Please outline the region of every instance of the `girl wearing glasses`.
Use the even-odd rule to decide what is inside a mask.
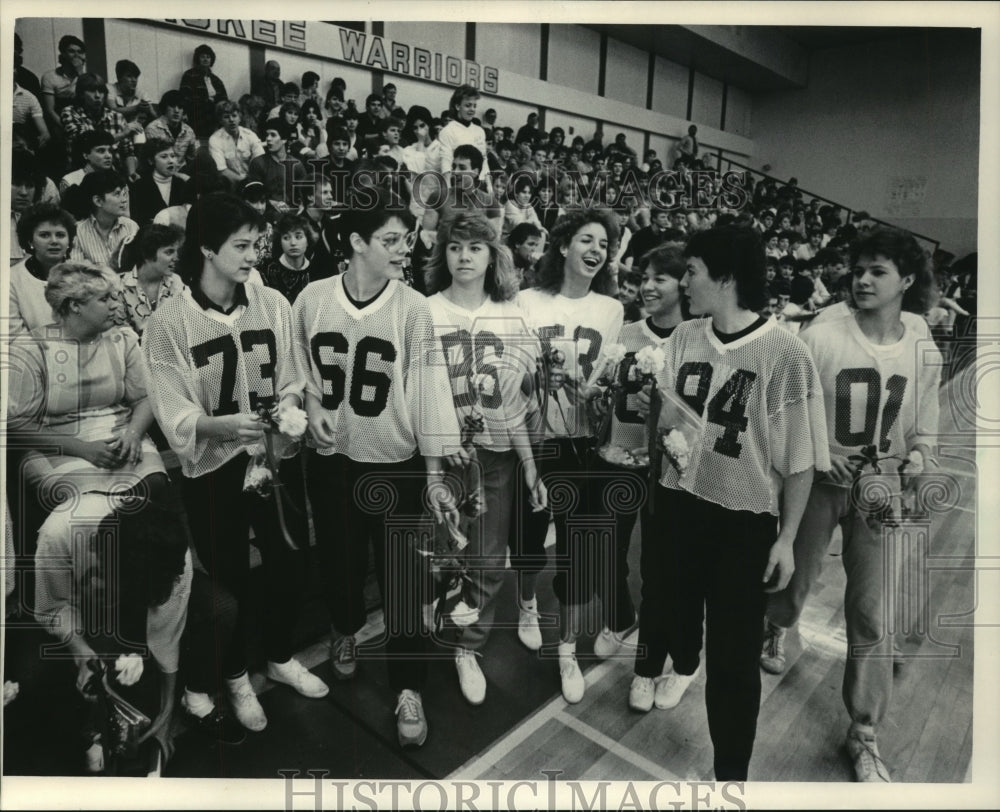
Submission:
[[[304,384],[312,447],[307,462],[307,477],[318,549],[326,576],[326,597],[332,618],[331,663],[337,679],[353,679],[360,656],[356,636],[367,620],[364,592],[371,543],[386,617],[386,651],[389,682],[396,695],[397,736],[401,746],[420,746],[428,734],[420,693],[426,675],[425,638],[420,631],[422,598],[418,576],[420,564],[412,536],[421,531],[424,482],[435,509],[446,497],[442,481],[443,461],[459,432],[454,410],[440,408],[452,398],[446,370],[424,363],[434,339],[430,313],[425,298],[402,282],[413,220],[405,206],[379,187],[369,193],[370,206],[347,209],[342,218],[348,266],[345,273],[315,282],[303,289],[293,307],[294,357],[300,379]],[[457,524],[454,507],[443,511]]]
[[[239,738],[214,701],[215,688],[224,676],[236,719],[248,730],[261,731],[268,721],[248,678],[246,622],[251,595],[248,533],[252,524],[261,555],[265,587],[264,638],[269,679],[290,685],[306,697],[326,696],[329,688],[291,656],[292,635],[304,573],[304,551],[308,540],[301,468],[296,457],[283,460],[280,471],[287,507],[281,522],[274,496],[244,490],[248,466],[247,448],[262,443],[265,425],[257,410],[299,406],[301,390],[290,362],[291,314],[289,302],[278,292],[258,284],[246,284],[257,258],[255,244],[264,220],[248,204],[231,194],[213,194],[202,197],[190,209],[178,270],[189,288],[158,306],[146,326],[142,344],[152,381],[150,396],[159,425],[182,464],[182,493],[198,557],[209,572],[219,605],[235,600],[238,608],[234,630],[217,618],[213,630],[198,629],[183,704],[192,725],[219,739]]]

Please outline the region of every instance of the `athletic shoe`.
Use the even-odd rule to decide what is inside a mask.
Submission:
[[[331,664],[335,677],[339,680],[348,680],[353,678],[356,672],[357,663],[356,658],[356,638],[352,635],[343,635],[331,644]]]
[[[624,634],[620,635],[619,633],[611,631],[609,627],[605,627],[594,640],[593,652],[598,659],[605,660],[617,653],[620,649],[624,642]]]
[[[243,674],[240,678],[226,680],[230,699],[234,714],[242,726],[253,732],[259,732],[265,729],[267,725],[267,719],[247,675]]]
[[[224,744],[241,744],[246,738],[246,731],[219,707],[215,705],[209,713],[201,717],[197,716],[185,707],[183,718],[189,726],[202,735]],[[184,702],[182,697],[182,707]]]
[[[421,697],[419,693],[409,689],[404,689],[399,695],[396,711],[398,740],[401,747],[423,745],[428,735],[428,728],[423,710]]]
[[[785,670],[786,662],[784,647],[784,640],[787,630],[766,620],[765,627],[765,633],[760,660],[761,667],[767,672],[775,675],[780,674]]]
[[[650,711],[653,706],[655,686],[653,679],[636,675],[633,678],[630,688],[628,702],[630,708],[635,711],[644,713]]]
[[[88,774],[96,775],[104,772],[105,768],[104,753],[104,749],[101,736],[98,732],[90,738],[90,742],[84,756],[85,769]]]
[[[700,663],[693,675],[681,675],[673,671],[657,682],[655,687],[654,702],[655,706],[660,709],[671,709],[678,705],[687,689],[698,675],[701,669]]]
[[[586,684],[574,654],[560,654],[559,661],[562,694],[567,702],[571,704],[579,703],[584,696]]]
[[[529,601],[519,603],[518,638],[529,649],[535,651],[539,650],[543,643],[539,623],[539,614],[537,610],[537,598],[533,598]]]
[[[460,647],[456,653],[455,662],[461,689],[464,697],[471,705],[480,705],[484,701],[486,693],[486,681],[477,661],[477,653]]]
[[[267,675],[272,681],[289,685],[302,695],[311,698],[323,698],[329,693],[329,689],[325,682],[309,672],[301,663],[292,657],[287,663],[279,664],[272,662],[267,663]]]
[[[853,763],[856,780],[860,782],[881,783],[890,783],[891,779],[886,765],[879,754],[875,734],[872,728],[852,723],[846,739],[846,747]]]

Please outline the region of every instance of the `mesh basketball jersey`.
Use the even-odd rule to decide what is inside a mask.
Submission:
[[[609,443],[630,450],[647,446],[645,420],[638,412],[636,406],[636,398],[643,385],[640,375],[634,375],[630,380],[630,372],[635,366],[635,354],[644,347],[651,345],[661,347],[669,338],[662,338],[651,331],[645,319],[625,325],[622,329],[618,343],[623,344],[626,350],[626,358],[619,366],[618,382],[622,385],[615,402]]]
[[[802,324],[801,330],[827,322],[838,321],[853,315],[855,311],[850,308],[846,302],[838,302],[823,309],[811,320]],[[907,311],[901,311],[900,318],[903,324],[912,330],[919,336],[925,338],[930,337],[930,332],[926,320],[918,314]]]
[[[288,361],[291,342],[291,311],[287,300],[276,291],[258,285],[245,284],[248,306],[238,308],[228,316],[213,310],[202,310],[187,290],[158,307],[145,328],[142,346],[150,373],[149,395],[157,419],[170,445],[181,460],[184,475],[194,478],[215,470],[245,448],[237,436],[196,440],[196,421],[201,415],[216,416],[253,412],[260,406],[269,407],[287,393],[299,394],[294,368]]]
[[[333,420],[334,447],[317,449],[321,455],[341,453],[358,462],[387,463],[406,461],[419,451],[423,456],[441,457],[457,446],[459,432],[446,365],[433,362],[436,343],[427,300],[418,292],[392,279],[377,299],[360,310],[346,297],[342,274],[309,284],[297,298],[293,311],[295,364],[306,392],[318,398]]]
[[[555,347],[565,354],[565,373],[575,378],[581,378],[590,384],[594,384],[603,370],[606,347],[618,340],[624,320],[623,306],[618,300],[592,291],[582,298],[574,299],[536,289],[527,289],[519,293],[517,302],[524,313],[529,327],[538,335],[544,353]],[[546,437],[576,437],[589,436],[593,433],[584,410],[569,400],[565,391],[559,390],[554,396],[550,395],[545,428]]]
[[[713,333],[711,317],[681,323],[664,345],[667,361],[658,383],[673,388],[703,419],[702,437],[682,478],[672,465],[664,463],[661,485],[681,489],[731,510],[779,514],[780,479],[812,468],[829,469],[823,400],[816,369],[803,342],[779,327],[773,318],[749,334],[724,345]]]
[[[439,362],[446,365],[453,392],[453,402],[461,431],[474,407],[483,415],[484,430],[475,434],[472,439],[475,444],[497,452],[510,450],[515,444],[527,444],[526,414],[535,401],[523,388],[525,377],[535,374],[538,342],[528,331],[522,312],[513,302],[486,301],[476,311],[469,311],[453,303],[439,293],[430,297],[428,301],[441,354]]]
[[[906,323],[902,340],[891,345],[874,345],[866,338],[853,317],[814,326],[802,334],[802,339],[812,353],[821,381],[825,404],[830,454],[849,456],[865,446],[876,445],[878,456],[897,456],[904,459],[915,442],[922,442],[933,447],[938,426],[938,390],[942,360],[932,339],[923,338]],[[899,463],[894,460],[886,469],[894,471]]]

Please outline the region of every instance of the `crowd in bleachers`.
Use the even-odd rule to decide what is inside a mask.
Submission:
[[[386,545],[384,524],[351,503],[354,482],[382,475],[421,513],[419,493],[406,484],[427,464],[428,488],[480,468],[492,555],[507,555],[519,575],[519,638],[531,650],[541,647],[536,590],[551,506],[543,480],[566,465],[584,493],[598,470],[648,477],[649,443],[643,433],[656,370],[637,376],[607,351],[622,344],[632,355],[654,344],[679,364],[691,348],[667,337],[694,314],[714,317],[719,346],[773,323],[784,332],[769,345],[812,368],[823,324],[881,308],[886,335],[933,335],[945,355],[960,326],[975,313],[975,258],[926,257],[912,238],[804,193],[795,183],[721,174],[717,157],[701,148],[694,124],[667,156],[637,152],[625,137],[542,130],[535,112],[522,124],[501,121],[473,86],[457,87],[444,110],[404,106],[391,83],[358,104],[340,78],[324,93],[314,71],[291,82],[271,60],[246,96],[231,100],[209,44],[198,44],[178,86],[153,99],[142,86],[142,66],[121,59],[112,84],[87,69],[85,43],[67,35],[59,41],[59,66],[38,79],[16,59],[10,233],[11,394],[7,424],[21,454],[8,481],[10,551],[68,561],[67,572],[37,571],[34,594],[18,597],[73,654],[81,693],[94,693],[94,663],[103,657],[120,690],[140,681],[143,659],[121,640],[143,640],[162,675],[160,702],[143,734],[168,752],[175,707],[199,731],[230,743],[268,724],[248,679],[245,601],[264,600],[267,676],[315,699],[328,686],[294,659],[289,637],[308,550],[307,510],[329,589],[334,677],[354,677],[370,540],[382,589],[386,561],[409,570]],[[662,675],[670,630],[653,618],[676,611],[673,566],[701,574],[712,563],[683,553],[647,564],[646,546],[669,514],[683,525],[733,529],[736,515],[766,517],[745,532],[775,545],[774,515],[785,530],[799,521],[767,501],[729,503],[705,490],[689,505],[667,470],[658,481],[657,519],[642,516],[643,610],[631,605],[625,559],[640,509],[628,508],[612,551],[575,552],[557,513],[557,551],[590,588],[579,595],[556,575],[560,615],[559,674],[564,697],[579,702],[586,684],[575,659],[576,607],[598,594],[606,610],[595,653],[610,657],[634,628],[655,653],[638,663],[628,702],[635,711],[676,706],[697,670],[700,645],[672,654],[675,671]],[[479,664],[497,584],[456,567],[460,577],[438,593],[437,612],[450,605],[460,688],[469,703],[482,703],[487,685]],[[707,668],[731,700],[708,699],[718,778],[746,778],[756,721],[753,684],[710,649]],[[710,629],[771,671],[784,669],[782,638],[796,617],[765,616],[762,592],[745,614],[729,605],[709,616]],[[778,426],[784,406],[746,401],[756,371],[723,389],[708,404],[709,423],[726,428],[714,451],[738,457],[748,409],[765,408]],[[389,659],[401,745],[426,739],[418,659]],[[312,440],[305,465],[289,450],[280,477],[290,496],[265,498],[242,451],[251,447],[260,477],[277,477],[270,438],[301,417]],[[811,405],[794,431],[803,448],[773,467],[789,482],[802,471],[827,470],[825,425]],[[121,578],[114,589],[102,579],[112,553],[74,542],[72,528],[81,518],[118,527]],[[129,611],[129,636],[84,622],[79,596],[96,585]],[[508,381],[482,358],[522,321],[535,355]],[[852,708],[853,757],[861,780],[887,780],[872,729]],[[176,516],[164,510],[167,448],[177,455],[193,555]],[[416,423],[418,410],[462,382],[436,430],[458,439],[449,450]],[[438,338],[465,355],[433,374],[417,375],[420,342]],[[456,557],[466,541],[451,493],[429,508],[452,534],[443,541]],[[879,257],[905,282],[889,294],[858,289]],[[792,574],[791,558],[773,559],[764,545],[740,566],[766,568],[783,590]],[[267,594],[249,594],[249,526],[266,570]],[[87,770],[102,772],[106,753],[99,722],[88,721]],[[487,405],[502,392],[522,409],[493,426]],[[389,651],[421,652],[422,635],[390,631]],[[687,405],[703,412],[710,383],[687,390],[677,385]],[[470,316],[480,310],[511,331],[483,333]],[[390,315],[375,327],[351,327],[343,312],[364,322],[378,306]],[[630,443],[610,441],[620,422],[640,429]],[[579,358],[556,339],[590,342]],[[735,570],[718,583],[739,595]],[[915,449],[909,426],[900,459]]]

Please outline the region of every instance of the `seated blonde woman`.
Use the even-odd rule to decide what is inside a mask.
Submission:
[[[52,323],[18,336],[12,344],[8,430],[28,452],[21,463],[20,479],[36,490],[46,512],[69,499],[85,493],[154,495],[167,481],[162,460],[146,434],[154,419],[146,394],[145,367],[136,334],[131,328],[115,326],[119,306],[114,296],[117,279],[109,269],[71,260],[51,268],[44,294],[55,318]]]

